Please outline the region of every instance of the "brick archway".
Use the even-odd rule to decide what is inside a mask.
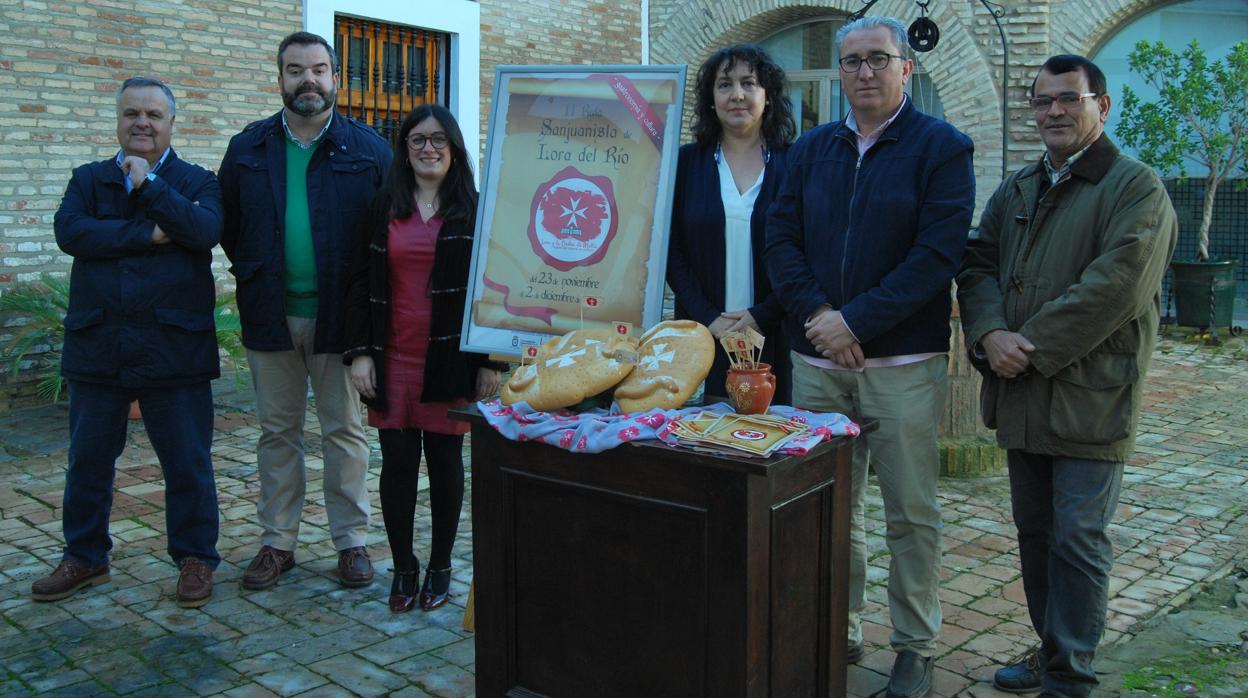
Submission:
[[[976,144],[976,174],[981,182],[994,184],[999,180],[1001,151],[1000,79],[994,68],[1000,61],[995,36],[988,57],[982,51],[984,41],[967,29],[967,19],[947,3],[933,4],[931,17],[941,28],[941,41],[937,50],[922,55],[921,62],[940,94],[948,121],[969,135]],[[690,65],[688,83],[691,89],[696,68],[714,49],[734,43],[759,41],[794,24],[818,18],[844,17],[862,6],[858,0],[834,0],[821,4],[767,0],[746,0],[731,4],[710,0],[696,0],[651,17],[651,60],[655,63],[682,63]],[[892,14],[908,24],[916,15],[912,0],[884,0],[873,8],[872,14]],[[981,186],[977,197],[982,205],[993,188]],[[692,93],[686,92],[686,115],[690,114]]]
[[[1116,32],[1137,18],[1155,9],[1169,5],[1179,4],[1183,0],[1122,0],[1116,1],[1097,0],[1086,4],[1082,12],[1055,14],[1052,19],[1051,32],[1051,54],[1068,53],[1090,56],[1100,49]]]

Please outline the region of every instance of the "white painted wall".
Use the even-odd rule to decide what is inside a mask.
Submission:
[[[471,162],[479,162],[481,123],[480,103],[480,5],[471,0],[370,0],[366,3],[337,0],[306,0],[304,7],[305,30],[325,37],[332,42],[335,12],[386,22],[408,25],[450,34],[450,109],[460,123]]]

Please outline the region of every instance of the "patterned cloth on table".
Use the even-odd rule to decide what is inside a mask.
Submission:
[[[498,399],[477,403],[478,408],[491,427],[506,438],[515,441],[537,441],[578,453],[599,453],[629,441],[657,439],[674,446],[676,442],[671,424],[673,420],[702,411],[721,413],[733,412],[731,406],[725,403],[671,410],[654,409],[643,413],[622,413],[614,403],[611,410],[596,409],[579,413],[563,410],[544,412],[533,410],[525,401],[505,406]],[[836,413],[818,413],[787,406],[772,406],[767,414],[806,423],[812,430],[808,435],[791,441],[778,451],[785,455],[803,455],[823,441],[839,436],[857,436],[860,432],[859,426],[843,415]]]

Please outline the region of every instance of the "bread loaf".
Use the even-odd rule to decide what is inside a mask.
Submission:
[[[707,328],[691,319],[658,323],[641,337],[640,357],[637,367],[615,389],[615,399],[620,408],[627,412],[645,411],[655,408],[674,409],[683,405],[702,383],[710,369],[715,353],[715,341]]]
[[[633,366],[620,360],[620,352],[637,352],[637,339],[621,336],[608,329],[574,330],[560,337],[552,338],[541,345],[533,364],[527,364],[516,370],[501,391],[502,402],[509,405],[523,400],[536,410],[546,411],[575,405],[583,400],[613,387],[633,371]]]

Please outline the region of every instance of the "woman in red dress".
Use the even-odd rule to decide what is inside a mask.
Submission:
[[[472,250],[477,194],[461,131],[452,113],[438,105],[419,106],[403,121],[395,144],[395,159],[363,225],[347,293],[347,350],[343,360],[351,366],[351,380],[369,408],[369,424],[378,429],[382,456],[380,499],[395,572],[389,602],[392,612],[406,612],[416,604],[420,563],[413,550],[413,530],[421,449],[423,445],[429,480],[432,544],[419,600],[422,610],[431,610],[448,602],[452,551],[463,501],[464,471],[461,453],[466,424],[448,419],[447,410],[496,393],[503,365],[490,362],[485,355],[460,352],[460,331]]]

